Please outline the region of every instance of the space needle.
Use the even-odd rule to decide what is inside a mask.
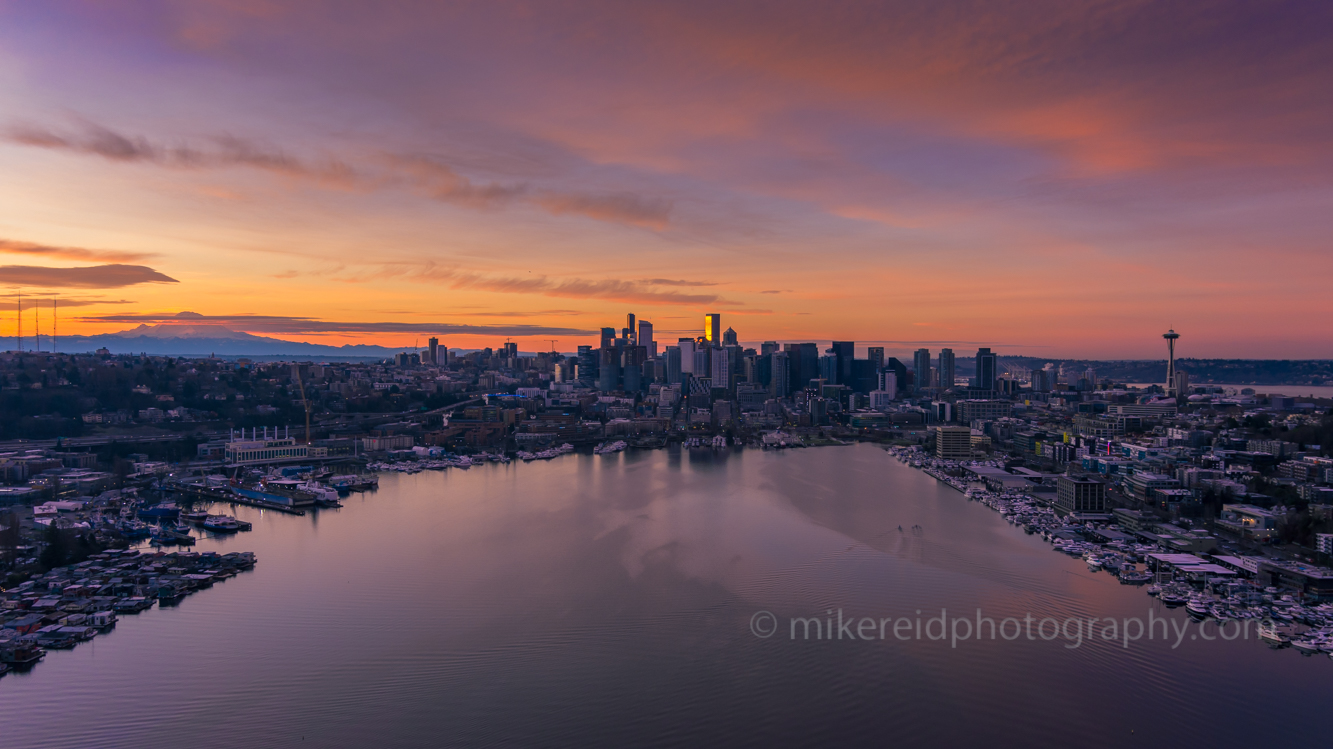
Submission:
[[[1169,395],[1174,398],[1180,396],[1177,391],[1174,360],[1174,347],[1176,340],[1181,336],[1172,329],[1162,336],[1168,341],[1169,357],[1167,375],[1167,390]]]

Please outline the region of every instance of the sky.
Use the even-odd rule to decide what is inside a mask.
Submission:
[[[946,346],[1057,358],[1164,358],[1163,331],[1179,330],[1178,354],[1191,357],[1333,358],[1333,96],[1333,4],[1310,2],[742,2],[344,2],[225,0],[83,2],[0,0],[0,296],[0,336],[15,335],[14,296],[38,302],[38,323],[48,331],[51,299],[59,298],[61,334],[94,334],[184,318],[292,340],[406,346],[437,333],[448,346],[471,348],[515,339],[523,350],[572,350],[632,313],[655,324],[659,341],[700,333],[704,313],[717,312],[744,342],[853,340],[898,351]]]

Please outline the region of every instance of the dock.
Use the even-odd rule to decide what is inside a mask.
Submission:
[[[242,496],[227,489],[218,489],[185,484],[176,484],[171,486],[170,490],[198,499],[245,505],[303,517],[306,514],[304,510],[274,502]]]

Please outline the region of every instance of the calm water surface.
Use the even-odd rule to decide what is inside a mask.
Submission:
[[[566,456],[550,462],[383,476],[378,492],[351,496],[344,508],[294,517],[237,507],[254,531],[200,542],[196,549],[255,550],[258,568],[166,608],[123,618],[115,631],[69,651],[51,653],[34,671],[0,678],[0,747],[399,747],[443,745],[592,746],[738,744],[770,747],[820,744],[1151,747],[1327,746],[1326,709],[1333,694],[1333,662],[1245,642],[1136,643],[1013,641],[790,640],[787,620],[842,609],[846,617],[954,616],[982,609],[985,616],[1120,617],[1188,617],[1065,556],[872,445],[779,452],[684,453],[676,451]],[[751,633],[751,616],[762,609],[778,617],[779,634],[764,640]]]

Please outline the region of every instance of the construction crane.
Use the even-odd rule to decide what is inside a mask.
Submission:
[[[299,369],[299,365],[293,364],[292,369],[297,381],[305,413],[305,441],[307,445],[311,445],[311,433],[310,422],[311,412],[309,404],[305,394],[302,380]]]
[[[557,353],[556,343],[557,345],[557,339],[548,339],[551,345],[551,353]]]

